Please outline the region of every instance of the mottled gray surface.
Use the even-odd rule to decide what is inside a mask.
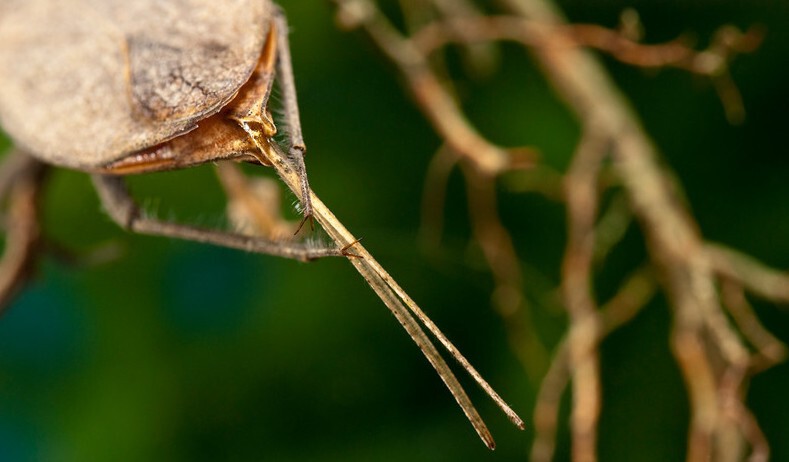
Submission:
[[[17,144],[50,163],[73,168],[90,170],[193,129],[196,122],[216,112],[233,97],[255,68],[273,11],[271,2],[262,0],[171,0],[166,2],[154,0],[0,0],[0,124]]]

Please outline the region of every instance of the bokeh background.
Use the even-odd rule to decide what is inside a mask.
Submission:
[[[440,142],[398,84],[398,77],[360,35],[337,31],[328,2],[281,0],[292,24],[292,49],[308,152],[308,167],[313,188],[480,370],[527,421],[527,431],[516,431],[472,383],[461,376],[499,443],[496,452],[486,450],[428,363],[353,268],[340,258],[304,264],[180,241],[129,235],[119,230],[102,212],[86,174],[59,170],[52,175],[45,198],[45,235],[77,257],[72,264],[51,256],[41,260],[36,276],[0,321],[0,461],[79,461],[210,460],[345,461],[526,460],[531,441],[529,426],[536,389],[508,346],[502,321],[490,308],[492,282],[478,250],[471,245],[462,179],[455,174],[449,184],[445,231],[441,248],[426,248],[418,243],[420,203],[427,164]],[[623,7],[637,7],[651,43],[692,31],[702,46],[721,23],[766,25],[767,37],[759,52],[738,58],[731,69],[745,101],[747,117],[742,126],[729,125],[711,83],[678,70],[642,71],[603,58],[685,188],[689,203],[706,237],[746,251],[776,268],[789,268],[789,33],[789,3],[782,1],[576,1],[560,2],[572,20],[614,26]],[[600,424],[600,456],[605,461],[666,461],[684,458],[688,411],[683,383],[668,349],[669,312],[660,296],[603,344],[604,407]],[[501,68],[491,77],[458,81],[468,115],[488,137],[503,145],[539,147],[545,163],[564,170],[578,137],[578,126],[519,47],[502,46]],[[555,293],[564,241],[564,207],[537,195],[512,192],[506,181],[501,184],[501,211],[526,269],[525,292],[533,299],[538,336],[549,346],[556,344],[566,323]],[[161,215],[208,226],[226,223],[223,197],[210,166],[133,179],[135,194]],[[747,398],[772,445],[774,460],[789,460],[789,365],[783,364],[755,378]],[[597,281],[604,296],[646,257],[639,230],[632,226]],[[756,302],[760,317],[778,337],[789,341],[789,313],[785,307]],[[568,434],[561,425],[557,461],[568,458]],[[96,264],[88,256],[115,250],[118,256]],[[246,168],[252,174],[272,175],[264,168]]]

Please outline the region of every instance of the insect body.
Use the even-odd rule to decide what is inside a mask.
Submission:
[[[361,245],[357,256],[344,250],[358,243],[309,189],[303,159],[304,150],[287,41],[287,24],[281,11],[269,0],[0,0],[0,123],[25,158],[91,173],[103,204],[113,220],[130,231],[181,238],[304,260],[326,256],[347,256],[405,328],[435,368],[484,442],[491,448],[495,447],[490,433],[456,378],[412,315],[419,319],[518,427],[523,428],[522,421]],[[305,217],[311,216],[314,197],[316,216],[330,236],[345,248],[319,248],[161,221],[141,213],[124,186],[122,175],[182,168],[203,163],[230,160],[272,164],[291,189],[300,191]],[[281,90],[289,134],[288,156],[271,140],[277,130],[266,107],[276,77]]]
[[[0,25],[0,64],[5,71],[0,89],[0,110],[3,126],[15,141],[36,157],[53,164],[88,171],[102,171],[110,164],[192,131],[200,121],[216,113],[233,98],[255,69],[271,22],[271,5],[267,1],[222,2],[222,14],[217,14],[218,2],[177,1],[173,2],[146,1],[138,2],[69,0],[65,1],[20,1],[4,8]],[[237,6],[228,12],[224,3]]]
[[[305,217],[312,213],[302,155],[304,150],[287,45],[287,24],[280,10],[269,0],[184,0],[127,2],[119,0],[6,0],[0,4],[0,68],[4,70],[0,82],[0,123],[19,149],[46,163],[94,173],[94,182],[111,217],[121,225],[136,231],[206,241],[302,259],[341,254],[333,249],[307,249],[302,246],[253,240],[228,233],[207,231],[140,218],[118,175],[173,169],[222,160],[239,160],[269,163],[257,144],[270,143],[276,129],[266,108],[275,75],[279,74],[290,134],[289,151],[301,175]]]

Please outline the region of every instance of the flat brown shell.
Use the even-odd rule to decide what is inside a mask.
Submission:
[[[0,123],[16,144],[48,163],[83,170],[92,170],[136,152],[156,145],[193,129],[199,121],[217,112],[234,97],[256,66],[269,28],[273,5],[268,0],[0,0]]]

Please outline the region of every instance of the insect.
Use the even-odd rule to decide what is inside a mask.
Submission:
[[[337,250],[308,248],[298,243],[285,243],[159,221],[143,216],[124,187],[122,175],[184,168],[203,163],[230,160],[270,164],[257,145],[270,143],[277,130],[266,107],[276,75],[281,88],[289,134],[289,153],[300,175],[305,219],[312,213],[307,176],[303,162],[304,147],[287,41],[287,22],[279,9],[269,0],[172,0],[168,1],[74,0],[49,1],[5,0],[0,6],[0,66],[4,70],[0,92],[0,123],[19,149],[48,164],[89,172],[110,217],[121,226],[137,232],[198,240],[304,260],[343,253]]]
[[[494,441],[461,386],[413,316],[435,336],[521,429],[523,423],[438,329],[360,245],[358,256],[345,250],[357,243],[309,189],[303,155],[305,151],[288,48],[287,23],[281,10],[269,0],[56,0],[0,0],[0,123],[21,153],[44,163],[90,173],[104,207],[115,222],[129,231],[187,239],[304,260],[327,256],[347,256],[399,320],[441,376],[482,439],[492,449]],[[122,181],[125,175],[185,168],[206,162],[245,161],[274,166],[285,182],[301,196],[305,219],[314,213],[333,240],[346,246],[319,248],[163,221],[142,214]],[[281,90],[288,133],[287,154],[272,140],[277,130],[267,107],[275,77]]]

